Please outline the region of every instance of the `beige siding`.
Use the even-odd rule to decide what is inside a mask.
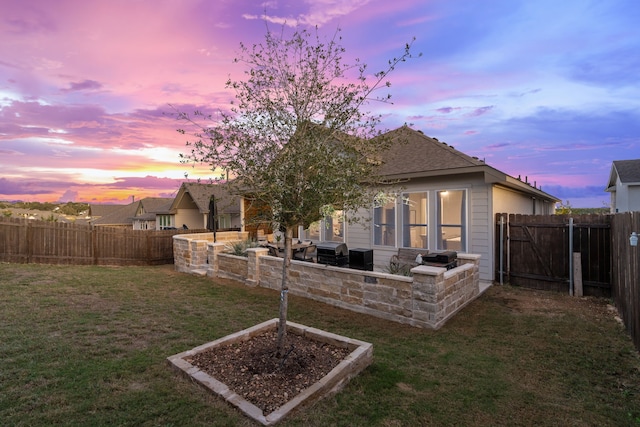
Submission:
[[[555,210],[554,204],[550,202],[546,202],[539,199],[536,199],[529,195],[525,195],[504,187],[498,186],[494,186],[493,208],[494,215],[497,213],[523,214],[527,215],[534,214],[546,215],[553,214]]]
[[[175,226],[180,229],[185,223],[189,229],[202,229],[206,228],[206,217],[202,214],[196,209],[178,209],[178,210],[175,216]]]
[[[495,186],[493,190],[493,202],[494,214],[499,213],[526,214],[533,214],[533,199],[529,196],[523,195],[512,190],[499,186]]]
[[[346,229],[345,233],[346,237],[346,241],[349,248],[370,248],[372,244],[371,231],[370,211],[367,209],[361,209],[355,214],[349,215],[358,218],[358,223],[352,224],[346,224]]]
[[[429,192],[429,247],[432,251],[436,246],[435,223],[436,211],[435,192],[439,190],[448,190],[463,189],[467,191],[467,253],[481,254],[480,269],[480,280],[493,280],[493,219],[490,196],[490,188],[479,175],[472,179],[447,176],[446,180],[441,178],[420,180],[415,180],[404,187],[401,192]],[[391,256],[397,253],[397,247],[383,246],[374,246],[372,236],[371,221],[364,221],[364,224],[352,224],[347,226],[346,241],[348,248],[372,248],[374,252],[374,265],[376,270],[383,271],[388,266]],[[362,210],[357,214],[367,219],[371,220],[371,210]],[[400,209],[398,204],[396,208],[396,224],[399,224]]]
[[[640,211],[640,186],[635,185],[630,185],[626,188],[628,188],[628,211]]]
[[[493,238],[492,215],[490,209],[490,187],[485,184],[477,185],[470,189],[470,217],[469,219],[468,248],[467,252],[481,255],[480,263],[479,267],[481,280],[493,280]]]

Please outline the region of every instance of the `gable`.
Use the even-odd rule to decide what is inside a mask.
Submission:
[[[209,206],[211,195],[215,196],[217,207],[218,210],[228,214],[240,214],[240,202],[230,195],[225,185],[221,184],[183,183],[171,207],[172,210],[178,209],[197,209],[200,213],[207,214],[209,211]]]

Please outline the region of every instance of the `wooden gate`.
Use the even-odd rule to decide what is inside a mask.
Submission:
[[[573,294],[576,281],[580,280],[584,295],[611,297],[611,217],[606,215],[532,215],[496,214],[496,279],[512,285],[538,289],[559,291]]]

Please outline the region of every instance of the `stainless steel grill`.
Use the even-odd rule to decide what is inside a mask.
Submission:
[[[339,242],[321,242],[317,244],[316,250],[317,258],[317,263],[336,266],[345,266],[349,264],[349,256],[346,244]]]

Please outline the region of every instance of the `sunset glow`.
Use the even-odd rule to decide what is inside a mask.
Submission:
[[[509,0],[464,1],[436,0],[324,0],[289,2],[224,1],[88,0],[1,0],[0,27],[0,200],[108,203],[128,203],[132,197],[173,197],[183,181],[214,178],[209,166],[181,164],[179,154],[188,152],[175,112],[227,110],[234,94],[224,89],[227,78],[243,79],[243,67],[233,62],[241,41],[248,45],[262,41],[267,25],[274,30],[319,26],[320,35],[331,38],[339,27],[349,63],[358,57],[373,70],[381,69],[415,37],[414,52],[423,56],[402,64],[390,78],[393,104],[368,104],[367,109],[382,115],[384,128],[393,129],[405,123],[511,175],[525,177],[545,191],[577,207],[601,207],[610,197],[605,191],[612,160],[640,158],[640,39],[636,28],[640,5],[636,0],[608,2],[582,0],[521,2]]]

